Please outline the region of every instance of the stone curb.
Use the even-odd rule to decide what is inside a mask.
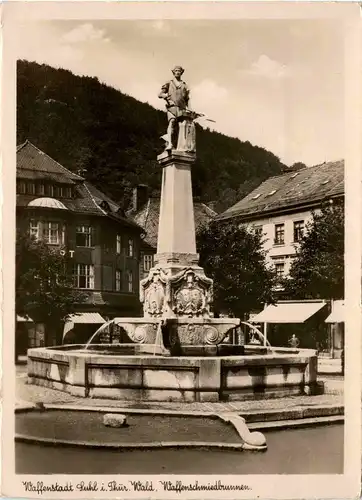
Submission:
[[[313,406],[302,408],[275,410],[265,410],[262,412],[257,411],[257,412],[250,411],[243,412],[242,415],[248,424],[258,422],[273,422],[283,420],[298,420],[312,418],[323,417],[340,416],[344,415],[344,405],[329,405],[327,406],[321,405],[319,406]]]
[[[326,425],[331,425],[337,423],[344,423],[344,415],[335,415],[333,416],[324,417],[306,418],[291,420],[285,420],[266,422],[260,422],[248,423],[249,431],[267,431],[288,429],[297,428],[305,428],[313,426]]]
[[[18,442],[33,444],[41,444],[45,446],[58,446],[85,447],[91,449],[98,449],[127,450],[141,450],[167,448],[177,448],[218,449],[236,451],[243,451],[245,447],[243,443],[203,442],[205,441],[197,442],[167,442],[159,441],[140,443],[135,442],[125,443],[108,443],[84,441],[67,440],[63,440],[16,434],[15,437],[15,441]]]
[[[264,422],[273,422],[283,420],[292,420],[322,417],[340,416],[344,415],[344,405],[317,405],[303,408],[285,409],[257,410],[235,410],[228,413],[234,413],[244,417],[247,423]],[[149,415],[159,415],[176,416],[199,417],[218,418],[218,413],[225,413],[225,411],[197,411],[199,410],[192,411],[161,409],[150,409],[124,408],[101,406],[81,406],[69,404],[44,404],[44,410],[90,411],[104,413],[144,414]],[[16,408],[14,412],[37,410],[39,409],[34,405],[24,408]]]

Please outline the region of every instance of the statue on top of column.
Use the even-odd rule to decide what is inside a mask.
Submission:
[[[163,85],[158,96],[166,101],[166,106],[168,122],[168,126],[167,133],[162,138],[166,141],[165,151],[175,149],[182,151],[193,153],[196,151],[195,130],[195,125],[194,121],[202,115],[195,113],[189,109],[190,91],[186,83],[180,79],[185,70],[180,66],[175,66],[172,71],[174,78]]]

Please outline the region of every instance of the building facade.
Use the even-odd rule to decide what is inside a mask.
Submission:
[[[217,217],[217,220],[227,221],[235,218],[248,227],[263,235],[267,264],[274,268],[276,274],[281,280],[288,276],[293,260],[296,256],[299,243],[313,217],[313,213],[318,213],[324,205],[333,203],[344,198],[344,161],[326,163],[316,166],[287,172],[281,175],[269,178],[239,202]],[[331,325],[327,334],[328,349],[333,356],[340,357],[343,347],[344,328],[341,320],[332,321],[328,319],[327,324]],[[278,298],[283,299],[283,286],[277,286],[275,291]],[[335,300],[329,306],[333,311],[335,307]],[[280,319],[279,323],[287,322],[285,317]]]
[[[344,197],[344,161],[326,163],[313,167],[287,172],[279,176],[271,177],[239,202],[217,217],[218,220],[227,220],[235,217],[242,223],[262,234],[264,238],[264,248],[267,253],[267,263],[274,267],[276,274],[282,278],[288,275],[300,241],[303,236],[308,225],[313,220],[313,212],[317,212],[326,203],[332,203],[336,200]]]
[[[139,316],[141,312],[139,297],[139,265],[142,228],[132,220],[124,216],[119,206],[80,176],[66,169],[28,141],[17,148],[17,226],[23,233],[28,232],[36,239],[45,241],[49,245],[67,253],[73,263],[72,270],[74,287],[83,291],[86,296],[85,302],[77,305],[77,315],[71,322],[79,334],[76,338],[83,341],[94,330],[96,325],[116,316]],[[38,337],[33,331],[31,345],[52,344],[54,339],[45,339],[38,324]]]

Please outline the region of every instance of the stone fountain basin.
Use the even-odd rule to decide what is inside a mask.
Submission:
[[[182,350],[181,346],[216,346],[224,340],[230,330],[240,325],[240,319],[236,318],[200,318],[178,317],[165,319],[167,327],[167,335],[168,339],[162,338],[163,342],[170,345],[169,347],[181,348],[180,355]],[[162,318],[115,318],[114,323],[123,328],[132,342],[143,344],[159,344],[160,342],[158,329]],[[214,349],[214,355],[218,353]]]
[[[317,382],[317,358],[315,350],[293,350],[281,353],[276,351],[262,355],[216,356],[211,357],[199,356],[178,357],[174,356],[166,357],[151,353],[156,346],[137,344],[115,346],[110,344],[84,349],[84,345],[75,345],[28,349],[28,382],[34,384],[61,390],[77,396],[136,401],[176,401],[180,402],[245,400],[318,393],[321,389]]]

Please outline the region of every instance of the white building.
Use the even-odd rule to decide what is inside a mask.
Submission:
[[[218,216],[218,220],[224,220],[235,218],[261,232],[265,238],[264,247],[267,252],[268,263],[274,265],[277,274],[281,277],[288,275],[292,261],[295,256],[298,243],[302,236],[308,223],[312,220],[312,213],[320,208],[326,202],[333,203],[334,200],[344,196],[344,161],[336,161],[294,171],[290,170],[282,175],[269,178],[253,191],[240,201]]]
[[[247,226],[252,227],[264,235],[264,247],[267,252],[267,263],[274,266],[277,275],[281,278],[287,276],[296,253],[299,242],[313,216],[313,212],[318,212],[322,205],[333,202],[344,197],[344,161],[337,161],[295,171],[291,170],[281,175],[269,178],[239,202],[217,217],[218,220],[236,219]],[[333,301],[330,305],[331,314],[325,321],[331,325],[329,332],[329,349],[332,357],[340,357],[343,346],[344,318],[342,312],[342,301]],[[294,313],[295,304],[283,304],[284,309],[280,307],[274,309],[278,310],[277,319],[267,317],[274,308],[270,305],[268,310],[260,314],[257,318],[265,316],[265,321],[271,323],[294,323],[289,319]],[[286,306],[290,312],[285,313]],[[310,308],[310,304],[305,306]]]

